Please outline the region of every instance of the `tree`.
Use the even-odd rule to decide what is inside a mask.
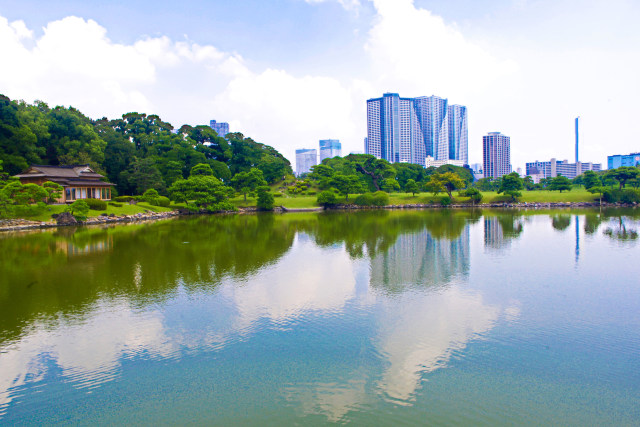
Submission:
[[[469,197],[472,202],[473,206],[474,205],[480,202],[483,198],[483,196],[481,192],[477,189],[472,187],[460,194],[467,197]]]
[[[593,194],[599,194],[599,204],[601,204],[602,200],[602,196],[603,194],[606,190],[607,189],[601,186],[592,186],[594,187],[590,187],[587,191],[588,191]]]
[[[83,222],[87,219],[90,207],[85,200],[80,199],[75,201],[65,209],[72,214],[77,221]]]
[[[432,177],[430,177],[428,181],[424,183],[424,190],[431,193],[435,196],[441,192],[445,191],[445,188],[441,181],[437,180],[438,179],[433,179],[433,175]]]
[[[381,187],[382,191],[389,193],[399,191],[400,189],[400,185],[396,180],[395,178],[384,178],[382,182]]]
[[[431,181],[435,181],[439,182],[447,193],[450,199],[453,199],[452,193],[455,189],[464,188],[465,184],[464,180],[460,178],[458,174],[451,172],[446,172],[444,173],[434,173],[431,177]]]
[[[149,188],[153,188],[162,193],[165,189],[165,185],[161,174],[156,165],[155,159],[151,158],[143,158],[141,159],[135,158],[131,164],[130,168],[126,171],[122,171],[122,179],[129,184],[129,190],[135,194],[141,194]]]
[[[587,190],[588,190],[593,187],[599,186],[602,184],[600,179],[597,173],[593,171],[589,170],[590,171],[585,171],[583,175],[582,174],[583,180],[583,184]]]
[[[513,172],[509,174],[502,177],[501,184],[497,192],[499,194],[503,193],[512,197],[512,201],[516,201],[517,197],[521,197],[522,195],[519,190],[523,190],[523,179],[519,176],[517,172]]]
[[[257,188],[257,209],[267,211],[272,211],[274,207],[274,197],[270,190],[269,186],[261,186]]]
[[[209,208],[211,210],[232,210],[233,206],[227,202],[229,194],[229,188],[224,185],[221,181],[212,176],[207,176],[197,175],[188,178],[178,180],[170,187],[169,192],[175,201],[188,203],[193,202],[196,206]]]
[[[155,205],[156,205],[160,196],[157,190],[153,189],[147,189],[142,196],[142,200],[150,204]]]
[[[325,190],[325,191],[320,192],[317,197],[317,204],[322,206],[326,209],[330,206],[336,205],[337,201],[337,200],[336,196],[334,192],[329,190]]]
[[[571,182],[566,176],[558,175],[552,179],[550,183],[547,188],[550,191],[554,191],[558,190],[561,194],[563,191],[571,191]]]
[[[415,198],[416,193],[419,193],[419,187],[415,180],[413,179],[408,179],[405,186],[405,191],[410,192]]]
[[[47,203],[54,203],[61,198],[63,190],[64,190],[62,186],[56,183],[49,181],[46,182],[41,185],[47,193]]]
[[[614,179],[618,181],[619,185],[619,189],[623,189],[627,181],[630,180],[637,179],[640,175],[640,169],[633,167],[622,167],[611,170],[607,172],[607,176]]]
[[[348,200],[349,193],[350,194],[362,192],[362,186],[359,179],[357,175],[345,175],[341,173],[335,173],[331,179],[331,184],[340,191],[341,194],[345,195],[345,199]]]
[[[534,189],[535,188],[535,184],[532,177],[528,175],[524,178],[523,182],[524,188],[528,191],[530,191]]]
[[[240,172],[235,175],[230,182],[232,187],[237,191],[244,195],[244,201],[246,202],[247,193],[254,191],[260,186],[268,185],[263,176],[263,174],[261,170],[257,168],[251,168],[249,172]]]
[[[199,163],[192,167],[190,172],[190,176],[213,176],[214,174],[212,169],[210,165],[208,164],[203,163]]]

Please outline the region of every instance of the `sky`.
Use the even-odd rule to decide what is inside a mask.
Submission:
[[[607,155],[640,152],[640,123],[636,101],[640,96],[640,2],[636,0],[275,0],[244,0],[122,1],[66,0],[51,2],[31,0],[0,0],[0,93],[15,99],[76,107],[92,118],[115,118],[132,111],[156,114],[174,126],[208,124],[210,119],[229,122],[231,130],[277,148],[294,164],[296,148],[318,148],[319,139],[340,139],[344,154],[363,151],[366,132],[366,100],[393,91],[404,97],[436,95],[468,107],[469,163],[482,163],[482,135],[496,130],[511,137],[511,159],[514,170],[529,161],[554,159],[574,161],[574,118],[580,116],[580,161],[601,162],[606,169]]]

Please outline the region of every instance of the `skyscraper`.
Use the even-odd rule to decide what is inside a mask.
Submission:
[[[484,178],[497,178],[510,173],[511,172],[510,157],[510,137],[503,135],[499,132],[490,132],[485,136],[483,136],[483,162]]]
[[[312,166],[317,165],[317,149],[296,149],[296,173],[298,176],[302,174],[310,172]]]
[[[402,98],[396,93],[385,93],[382,98],[368,99],[367,104],[367,137],[365,141],[365,152],[392,162],[408,162],[424,165],[426,156],[431,156],[436,160],[461,160],[465,165],[468,161],[467,151],[468,141],[466,106],[448,105],[448,100],[436,96],[411,98]]]
[[[216,120],[211,120],[210,123],[210,127],[214,130],[215,130],[218,135],[218,136],[225,137],[229,132],[229,124],[225,122],[216,122]]]
[[[341,144],[339,140],[328,139],[328,140],[319,140],[320,154],[320,162],[326,158],[332,158],[337,156],[341,156]]]

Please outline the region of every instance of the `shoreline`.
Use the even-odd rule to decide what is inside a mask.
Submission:
[[[385,209],[389,210],[422,209],[488,209],[514,209],[535,210],[559,208],[604,208],[618,207],[637,208],[638,204],[607,203],[589,202],[566,202],[526,203],[496,203],[472,205],[466,204],[453,204],[446,206],[434,204],[411,204],[378,206],[338,205],[326,209],[321,207],[301,208],[286,208],[282,206],[275,206],[273,213],[293,213],[335,211],[375,210]],[[82,226],[127,223],[160,220],[183,216],[198,215],[241,214],[254,214],[260,212],[254,207],[241,208],[237,211],[211,212],[193,212],[182,210],[176,210],[164,212],[151,212],[117,216],[112,214],[111,216],[104,215],[88,218],[87,221],[74,224],[59,224],[52,219],[48,222],[36,221],[24,219],[0,219],[0,232],[5,232],[40,229],[74,226]]]

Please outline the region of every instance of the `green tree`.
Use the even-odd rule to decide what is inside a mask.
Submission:
[[[583,184],[587,190],[593,187],[594,187],[602,185],[600,178],[596,172],[590,170],[585,172],[582,176],[583,178]]]
[[[169,191],[173,199],[178,202],[194,203],[197,207],[205,207],[211,210],[229,210],[234,208],[227,201],[229,194],[229,188],[224,185],[220,180],[212,176],[195,175],[197,176],[192,176],[187,179],[181,179],[174,182]]]
[[[604,193],[607,189],[605,187],[601,186],[593,186],[589,188],[586,190],[593,194],[599,194],[599,204],[603,203],[602,202],[602,197]]]
[[[451,172],[447,172],[443,173],[434,173],[431,177],[431,181],[439,182],[447,193],[450,199],[453,199],[452,193],[455,189],[464,188],[465,182],[458,174]]]
[[[337,204],[337,198],[334,192],[330,190],[326,190],[321,192],[320,192],[317,197],[317,204],[324,207],[325,209],[336,204]]]
[[[190,172],[190,176],[213,176],[214,174],[212,169],[210,165],[208,164],[203,163],[199,163],[192,167]]]
[[[54,203],[62,197],[63,187],[55,182],[48,181],[44,183],[43,182],[42,186],[47,193],[46,200],[47,198],[47,203]]]
[[[265,211],[272,211],[274,207],[274,197],[270,190],[269,186],[261,186],[257,188],[257,209]]]
[[[499,194],[503,193],[510,196],[514,202],[518,199],[517,198],[522,196],[520,190],[522,190],[524,185],[522,180],[516,171],[509,174],[502,177],[501,185],[497,192]]]
[[[607,177],[615,179],[619,184],[619,189],[623,189],[629,179],[630,180],[637,179],[640,175],[640,169],[633,167],[623,167],[611,170],[607,172]]]
[[[395,178],[386,178],[382,180],[382,183],[380,187],[381,187],[382,191],[389,193],[394,192],[396,192],[400,190],[400,184],[397,182]]]
[[[165,185],[161,174],[156,165],[155,159],[151,158],[135,158],[132,162],[129,169],[121,173],[123,181],[127,182],[129,191],[135,194],[141,194],[148,189],[153,188],[162,193],[165,189]]]
[[[247,194],[255,190],[261,186],[267,185],[266,181],[261,170],[257,168],[252,168],[247,172],[239,172],[230,181],[232,187],[237,191],[243,194],[245,203],[247,199]]]
[[[547,188],[550,191],[560,191],[561,194],[563,190],[564,191],[571,191],[571,182],[566,176],[558,175],[552,179]]]
[[[341,173],[335,173],[331,179],[332,185],[340,191],[340,193],[344,195],[347,201],[349,194],[358,193],[363,191],[362,186],[359,179],[357,175],[345,175]]]
[[[441,181],[437,179],[433,179],[433,174],[424,184],[423,186],[425,191],[431,193],[435,196],[441,192],[445,192],[445,187]]]
[[[470,202],[471,200],[473,205],[474,205],[482,201],[483,197],[482,193],[477,189],[472,187],[470,188],[469,188],[463,192],[461,192],[461,195],[465,196],[470,198]]]
[[[528,175],[526,177],[525,175],[523,182],[524,188],[528,191],[530,191],[534,189],[535,188],[535,184],[532,177]]]
[[[77,221],[83,222],[87,220],[88,215],[90,207],[85,200],[80,199],[75,201],[65,209],[72,214]]]
[[[420,190],[418,185],[414,179],[408,179],[405,186],[405,191],[410,192],[415,198],[416,193],[419,193]]]
[[[147,189],[142,196],[142,200],[152,205],[156,205],[158,204],[158,200],[160,196],[157,190],[153,189]]]

